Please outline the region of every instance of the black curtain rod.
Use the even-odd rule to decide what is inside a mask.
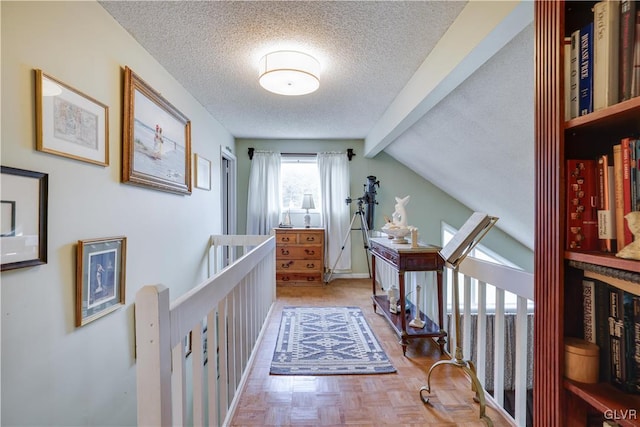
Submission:
[[[281,155],[290,156],[315,156],[318,154],[316,153],[281,153]],[[350,162],[355,155],[356,155],[353,150],[354,149],[349,148],[348,150],[347,148],[347,155]],[[248,148],[248,155],[250,159],[251,160],[252,160],[255,149],[253,147],[249,147],[251,148]]]

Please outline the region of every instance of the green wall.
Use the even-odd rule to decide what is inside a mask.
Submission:
[[[411,199],[407,207],[408,224],[418,227],[420,238],[423,242],[441,245],[441,223],[445,222],[458,229],[471,214],[471,210],[382,151],[375,158],[364,158],[364,140],[274,140],[236,139],[236,152],[238,159],[238,232],[243,233],[246,229],[246,198],[250,166],[250,161],[247,154],[249,147],[262,150],[299,153],[326,151],[344,151],[348,148],[353,148],[356,155],[350,163],[351,191],[350,196],[354,199],[363,195],[367,176],[374,175],[380,182],[376,198],[378,202],[375,212],[375,230],[379,230],[384,224],[384,215],[390,217],[394,210],[395,196],[402,197],[410,195]],[[529,272],[533,272],[533,252],[502,231],[498,225],[487,234],[482,243],[492,250]],[[361,235],[357,232],[352,232],[352,257],[354,274],[367,274],[367,267]],[[352,202],[352,214],[356,207]]]

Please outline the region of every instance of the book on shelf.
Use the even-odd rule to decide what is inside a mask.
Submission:
[[[599,357],[599,380],[605,382],[610,382],[611,377],[610,372],[611,368],[609,326],[609,284],[592,278],[584,277],[582,283],[583,289],[584,339],[597,345],[600,350]]]
[[[622,173],[622,180],[621,184],[622,188],[623,203],[622,224],[618,226],[623,230],[622,234],[623,242],[618,244],[619,249],[633,242],[633,234],[624,218],[628,213],[632,211],[632,198],[634,197],[633,193],[635,193],[632,188],[632,180],[631,176],[632,172],[632,151],[635,151],[635,141],[631,138],[623,138],[621,141]]]
[[[622,150],[621,144],[616,144],[613,148],[614,181],[615,199],[616,237],[617,242],[622,245],[624,242],[624,205],[623,182],[623,173]]]
[[[579,91],[579,39],[580,31],[576,30],[571,34],[569,46],[569,64],[568,68],[569,72],[569,84],[568,88],[569,102],[569,110],[570,118],[576,118],[579,114],[579,105],[578,101]]]
[[[622,0],[620,6],[619,54],[619,100],[624,101],[632,98],[632,91],[631,90],[634,60],[634,51],[636,23],[636,2],[633,0]]]
[[[586,160],[568,159],[567,163],[566,194],[567,205],[566,248],[570,250],[581,250],[594,251],[599,249],[597,203],[596,168],[596,160]]]
[[[615,183],[613,162],[608,154],[604,154],[598,157],[597,169],[598,185],[598,235],[600,243],[600,250],[603,252],[614,252],[616,248],[615,202]]]
[[[633,305],[632,309],[633,321],[631,328],[630,339],[630,356],[629,358],[631,366],[630,373],[631,373],[630,384],[631,389],[630,391],[636,394],[640,394],[640,296],[634,295],[633,298]]]
[[[631,170],[632,188],[632,210],[636,211],[640,210],[640,139],[635,139],[632,146],[631,162],[632,164]]]
[[[582,283],[583,287],[583,336],[584,340],[595,344],[597,343],[596,336],[596,327],[597,321],[596,317],[595,280],[584,279]]]
[[[633,52],[633,67],[631,89],[631,97],[635,97],[640,95],[640,8],[636,8],[635,27],[635,35]]]
[[[580,30],[579,38],[579,115],[581,116],[593,112],[593,32],[594,24],[591,22]]]
[[[618,71],[620,5],[619,1],[602,1],[594,4],[594,50],[593,55],[594,59],[593,72],[594,79],[593,88],[594,92],[593,96],[594,112],[618,102]]]

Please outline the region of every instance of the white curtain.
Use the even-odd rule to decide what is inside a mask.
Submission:
[[[317,160],[320,178],[320,187],[322,203],[321,224],[325,229],[327,238],[325,264],[328,270],[335,266],[334,272],[351,270],[350,210],[345,201],[350,194],[350,182],[347,153],[318,153]],[[345,241],[344,249],[341,254],[342,242]]]
[[[280,210],[280,172],[281,158],[280,153],[254,151],[250,172],[248,191],[247,216],[247,235],[266,235],[270,233],[273,228],[279,224]]]

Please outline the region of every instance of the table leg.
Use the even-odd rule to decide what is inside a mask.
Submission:
[[[371,254],[372,275],[372,294],[374,298],[376,295],[376,259],[375,255]],[[376,304],[373,297],[372,299],[373,303],[373,308],[375,314],[376,311]]]
[[[400,306],[401,328],[401,339],[400,343],[403,348],[403,355],[407,356],[406,355],[406,350],[408,343],[408,336],[406,328],[406,309],[405,311],[406,304],[405,283],[404,276],[405,276],[403,271],[398,271],[399,295]]]
[[[436,271],[437,279],[438,308],[438,316],[440,331],[441,335],[445,332],[443,328],[444,323],[443,302],[443,272],[442,267]],[[440,336],[437,341],[440,347],[441,354],[444,354],[444,346],[446,342],[444,336]]]

